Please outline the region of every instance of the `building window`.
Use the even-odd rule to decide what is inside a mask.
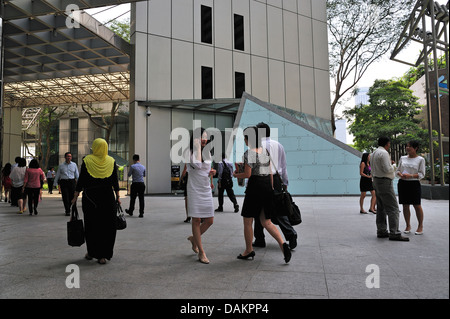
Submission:
[[[201,42],[205,43],[212,44],[212,8],[207,6],[201,5]]]
[[[202,89],[202,99],[212,99],[213,97],[213,73],[212,68],[208,67],[202,66],[202,83],[201,81]]]
[[[76,119],[70,119],[70,143],[69,150],[72,155],[72,161],[77,164],[78,164],[78,118]]]
[[[240,15],[236,14],[234,14],[234,49],[244,51],[244,17]]]
[[[235,97],[237,98],[241,98],[245,89],[245,73],[235,72]]]

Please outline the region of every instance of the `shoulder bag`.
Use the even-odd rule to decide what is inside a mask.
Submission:
[[[116,229],[118,230],[122,230],[126,228],[127,226],[127,224],[126,219],[121,206],[117,201],[116,204],[116,214],[117,212],[116,219]]]

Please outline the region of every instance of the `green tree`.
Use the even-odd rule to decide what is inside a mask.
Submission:
[[[391,145],[401,145],[413,139],[420,142],[422,152],[428,152],[428,130],[422,129],[418,124],[422,121],[415,117],[422,111],[422,106],[417,103],[418,98],[413,95],[406,82],[401,80],[376,80],[368,92],[369,98],[369,105],[358,105],[351,109],[344,111],[345,116],[349,122],[352,122],[349,127],[349,132],[354,135],[354,147],[361,151],[373,151],[377,146],[378,137],[383,136],[391,137]]]
[[[407,21],[416,0],[327,0],[327,17],[329,33],[329,51],[330,75],[334,82],[331,100],[331,121],[333,133],[335,129],[335,111],[337,106],[343,103],[344,96],[352,91],[371,65],[382,58],[396,42],[403,28],[403,24]]]
[[[121,37],[130,44],[130,20],[128,19],[123,20],[125,21],[115,20],[111,21],[113,22],[108,23],[108,28]]]

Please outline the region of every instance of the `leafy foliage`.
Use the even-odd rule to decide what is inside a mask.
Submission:
[[[418,124],[422,121],[415,116],[421,112],[422,106],[417,103],[418,98],[414,96],[412,92],[405,81],[391,80],[376,80],[374,84],[369,90],[369,105],[358,105],[351,109],[344,111],[345,116],[349,122],[353,120],[349,127],[350,133],[354,135],[354,147],[361,151],[373,151],[377,146],[377,139],[381,136],[386,136],[391,138],[392,144],[405,144],[411,140],[418,140],[421,145],[421,149],[424,153],[428,150],[428,130],[422,129]]]

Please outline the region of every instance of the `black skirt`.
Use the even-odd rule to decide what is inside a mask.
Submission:
[[[259,218],[262,211],[264,210],[264,214],[266,219],[270,219],[273,215],[273,191],[270,176],[257,176],[253,175],[248,179],[247,187],[245,192],[245,196],[242,209],[241,216],[249,218]]]
[[[399,202],[400,204],[421,205],[421,186],[420,181],[414,180],[416,181],[408,181],[400,179],[398,183],[398,190]]]
[[[374,190],[371,178],[366,178],[368,177],[361,176],[360,181],[360,192],[365,192]]]

